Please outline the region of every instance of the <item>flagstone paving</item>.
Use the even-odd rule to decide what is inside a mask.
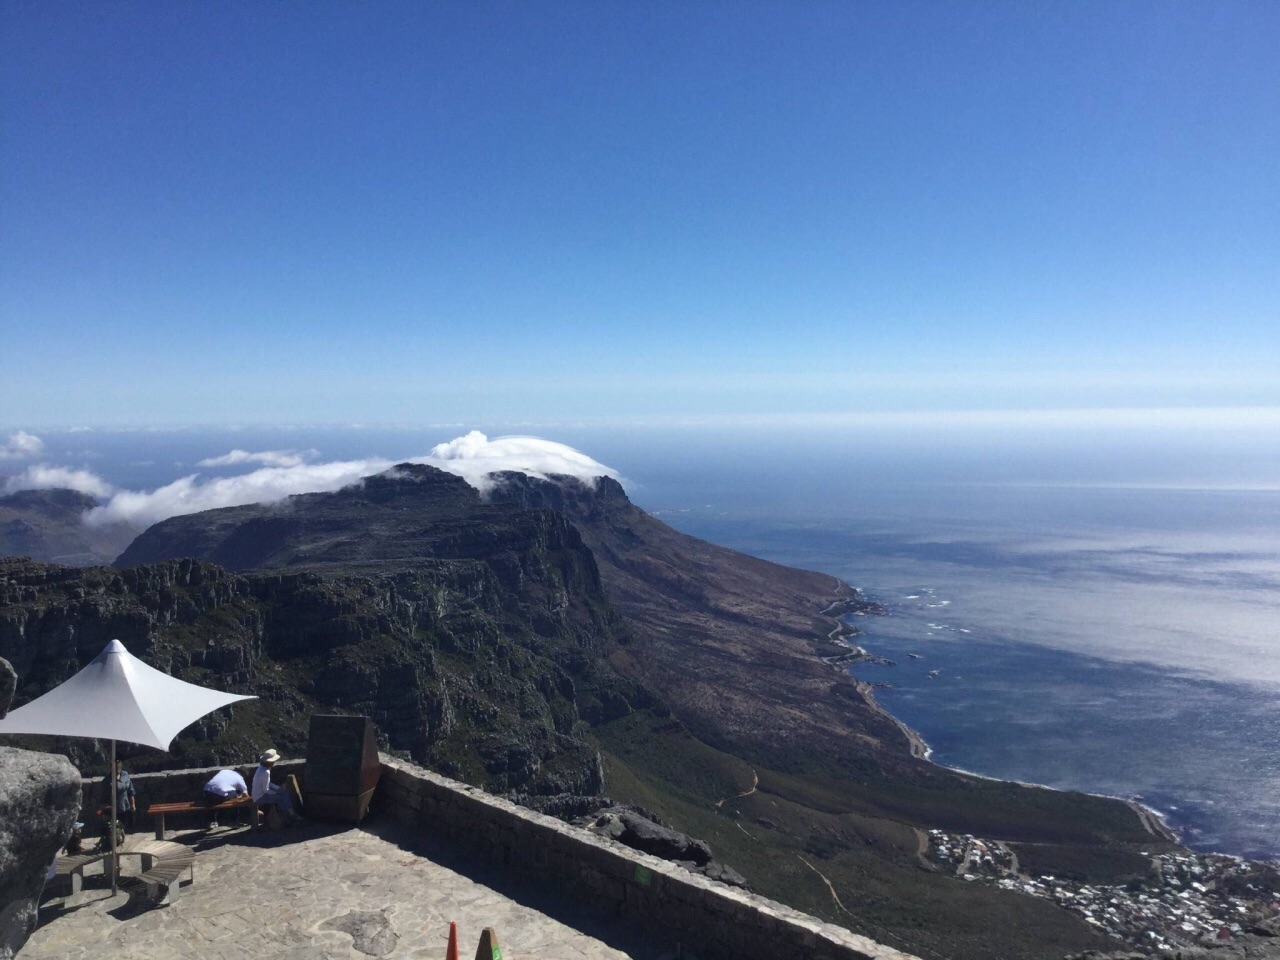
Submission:
[[[629,927],[609,923],[558,895],[552,883],[536,884],[508,876],[493,866],[472,863],[393,824],[376,824],[346,829],[304,822],[285,831],[252,835],[245,828],[179,835],[177,840],[195,845],[194,883],[180,887],[169,906],[151,906],[127,876],[115,899],[97,878],[87,878],[82,903],[63,910],[60,898],[45,900],[38,928],[19,955],[19,960],[88,960],[101,957],[122,960],[242,960],[246,957],[269,957],[284,960],[366,960],[370,957],[445,959],[450,920],[459,923],[459,957],[471,960],[483,927],[496,928],[505,960],[665,960],[674,949]]]

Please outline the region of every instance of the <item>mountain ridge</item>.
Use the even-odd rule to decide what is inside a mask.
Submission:
[[[91,527],[83,522],[83,514],[99,505],[97,499],[78,491],[62,488],[19,490],[0,497],[0,556],[27,556],[37,560],[80,566],[108,563],[142,531],[124,522]]]

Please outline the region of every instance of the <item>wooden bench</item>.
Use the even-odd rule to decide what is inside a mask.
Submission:
[[[73,902],[78,896],[82,890],[85,867],[98,862],[103,862],[104,873],[109,870],[109,864],[105,863],[109,858],[109,852],[95,852],[62,856],[57,859],[55,871],[55,875],[59,877],[65,876],[69,878],[70,886],[70,894],[66,902]]]
[[[179,885],[183,873],[189,873],[190,881],[194,881],[193,865],[196,851],[186,845],[160,840],[147,840],[132,836],[119,851],[121,855],[136,855],[141,857],[142,872],[137,879],[146,886],[149,898],[163,903],[171,901],[171,891]]]
[[[152,804],[148,807],[147,814],[154,817],[155,825],[155,837],[157,841],[163,841],[165,837],[165,815],[193,813],[213,814],[215,818],[218,811],[250,809],[250,825],[253,830],[258,830],[258,814],[256,805],[250,796],[246,795],[229,799],[216,804],[208,804],[194,801]]]
[[[171,889],[179,884],[183,873],[189,874],[190,881],[194,881],[193,865],[196,851],[182,844],[146,839],[136,836],[129,836],[117,852],[119,856],[140,856],[142,872],[136,879],[146,886],[149,898],[163,902],[169,902]],[[55,872],[56,876],[67,876],[70,881],[70,894],[65,901],[65,905],[73,905],[83,888],[84,868],[95,863],[103,862],[104,877],[110,870],[110,852],[97,852],[63,856],[58,858]]]

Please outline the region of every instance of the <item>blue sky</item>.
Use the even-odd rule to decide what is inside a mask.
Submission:
[[[1280,406],[1280,6],[1273,3],[551,3],[75,4],[11,3],[0,8],[0,326],[0,425],[418,422],[519,423],[791,420],[983,410]]]

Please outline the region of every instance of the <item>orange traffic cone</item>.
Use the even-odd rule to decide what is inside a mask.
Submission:
[[[459,960],[457,933],[457,927],[456,922],[451,922],[446,956],[445,960]]]

